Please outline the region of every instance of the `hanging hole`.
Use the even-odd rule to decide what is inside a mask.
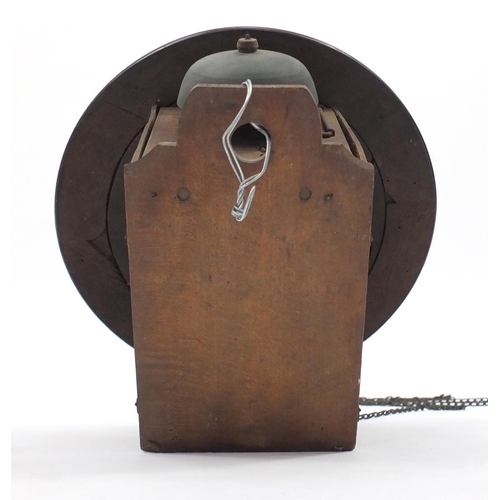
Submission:
[[[263,159],[266,152],[266,137],[249,123],[246,123],[235,130],[231,138],[231,143],[235,153],[239,160],[249,163],[257,162]]]

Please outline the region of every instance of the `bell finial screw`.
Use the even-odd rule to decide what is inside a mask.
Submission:
[[[238,52],[243,53],[253,53],[257,51],[259,47],[258,42],[256,38],[251,37],[251,35],[247,33],[244,37],[238,40],[237,45]]]

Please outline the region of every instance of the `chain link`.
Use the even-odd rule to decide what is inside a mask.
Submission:
[[[433,410],[464,410],[469,406],[488,406],[488,398],[473,398],[457,399],[449,395],[441,395],[439,396],[427,398],[423,397],[404,398],[398,397],[374,398],[367,398],[361,397],[359,400],[359,406],[383,406],[392,408],[370,413],[364,413],[359,415],[359,420],[364,420],[392,414],[404,413],[418,411],[426,409]]]

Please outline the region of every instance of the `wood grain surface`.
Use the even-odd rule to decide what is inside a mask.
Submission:
[[[273,140],[269,169],[256,185],[256,193],[248,217],[240,223],[231,216],[238,183],[223,149],[221,137],[243,103],[246,88],[238,86],[199,86],[190,93],[180,116],[177,144],[160,144],[140,159],[125,168],[125,187],[133,321],[138,387],[138,404],[142,449],[152,451],[302,451],[351,449],[355,446],[361,353],[365,315],[374,167],[352,156],[344,146],[322,143],[320,115],[309,92],[301,86],[256,87],[241,123],[256,122],[264,126]],[[260,163],[242,166],[247,176],[261,169]],[[189,190],[189,198],[182,201],[178,195],[180,188]],[[298,195],[305,188],[312,193],[306,201]]]

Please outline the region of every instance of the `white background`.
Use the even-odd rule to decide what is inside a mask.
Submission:
[[[7,267],[12,271],[8,326],[11,393],[10,411],[13,428],[13,498],[448,498],[486,498],[486,422],[489,409],[472,409],[453,415],[421,414],[360,423],[359,447],[351,454],[225,455],[150,455],[138,449],[133,350],[107,330],[84,303],[67,274],[57,246],[53,213],[54,192],[59,163],[72,130],[92,99],[119,72],[145,54],[180,37],[208,29],[233,26],[261,26],[292,31],[324,41],[358,59],[384,80],[405,104],[422,133],[434,166],[438,196],[438,212],[434,239],[426,265],[411,294],[388,323],[363,346],[362,394],[366,396],[431,396],[445,393],[460,397],[489,396],[496,383],[490,384],[491,353],[499,331],[494,316],[499,294],[493,289],[493,258],[488,266],[488,212],[493,235],[499,229],[488,208],[488,186],[495,191],[488,181],[488,112],[492,96],[487,93],[488,69],[498,54],[487,50],[493,3],[440,1],[314,2],[201,2],[56,2],[19,1],[12,18],[12,144],[11,171],[12,253]]]

